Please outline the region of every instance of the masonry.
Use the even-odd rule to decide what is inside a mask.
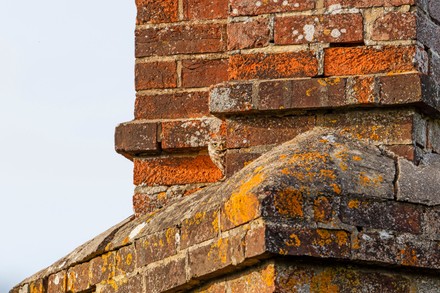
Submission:
[[[135,35],[135,82],[136,94],[134,120],[118,125],[115,136],[116,151],[134,162],[134,215],[83,245],[61,260],[18,284],[11,292],[422,292],[439,292],[440,285],[440,84],[440,2],[433,0],[216,0],[181,0],[177,1],[135,0],[138,10]]]

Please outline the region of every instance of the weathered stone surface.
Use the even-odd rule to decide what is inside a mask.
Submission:
[[[436,154],[430,154],[425,156],[424,156],[419,165],[420,166],[416,166],[411,162],[404,159],[399,159],[399,175],[397,183],[398,190],[397,197],[398,200],[406,201],[428,205],[440,205],[440,155]]]

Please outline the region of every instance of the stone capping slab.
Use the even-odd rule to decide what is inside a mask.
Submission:
[[[72,292],[79,283],[82,289],[96,287],[97,292],[109,292],[107,287],[122,280],[136,280],[138,286],[155,286],[161,277],[168,278],[166,271],[185,272],[170,283],[173,288],[159,288],[158,291],[192,287],[205,280],[251,265],[258,259],[279,255],[306,256],[339,259],[347,261],[427,269],[436,271],[440,270],[440,227],[434,216],[438,209],[426,205],[422,189],[418,189],[422,200],[409,203],[396,200],[396,178],[402,178],[402,171],[397,173],[396,167],[402,160],[376,146],[369,145],[341,131],[323,128],[316,128],[264,154],[223,183],[214,184],[159,211],[136,218],[130,217],[77,249],[51,266],[28,278],[14,288],[11,292],[19,292],[20,288],[37,284],[43,286],[52,285],[55,273],[65,276]],[[93,267],[102,262],[107,264],[106,269],[111,270],[111,280],[102,280],[102,274],[94,276]],[[84,272],[85,280],[69,280],[70,272]],[[120,258],[129,256],[130,262],[121,263]],[[421,178],[415,184],[429,184]]]

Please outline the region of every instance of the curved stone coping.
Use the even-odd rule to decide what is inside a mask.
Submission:
[[[426,182],[421,178],[409,184],[401,178],[412,178],[422,169],[433,173],[437,165],[416,167],[376,146],[368,145],[340,131],[318,128],[298,137],[266,153],[225,182],[210,186],[159,211],[136,218],[130,217],[75,250],[51,266],[28,278],[18,285],[11,292],[39,284],[44,292],[51,292],[51,286],[60,285],[59,278],[63,279],[62,290],[76,292],[83,291],[93,287],[99,292],[118,292],[118,282],[137,281],[142,288],[158,292],[175,288],[191,288],[201,281],[252,263],[257,259],[278,255],[307,256],[322,258],[333,258],[361,262],[438,270],[440,266],[440,225],[437,220],[440,213],[437,196],[422,194],[426,183],[437,187],[440,182]],[[171,278],[170,272],[181,272],[172,275],[173,281],[161,282],[159,278]],[[438,155],[432,154],[426,162],[436,162]],[[103,266],[99,273],[95,273],[95,266]],[[418,191],[403,197],[402,192]],[[85,280],[79,280],[82,270]],[[168,286],[155,288],[159,283]],[[109,272],[103,277],[102,271]]]

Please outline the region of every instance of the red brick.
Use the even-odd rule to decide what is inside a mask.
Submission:
[[[228,64],[227,59],[217,59],[213,60],[184,60],[182,63],[182,87],[206,87],[217,84],[224,81],[228,80]]]
[[[358,14],[342,14],[313,16],[300,16],[278,17],[276,18],[274,32],[275,40],[275,44],[302,44],[315,42],[336,43],[353,43],[363,41],[363,20],[362,15],[357,13]]]
[[[184,0],[183,4],[185,19],[194,19],[198,20],[203,19],[224,19],[228,17],[228,0]]]
[[[410,12],[405,13],[399,12],[391,12],[375,20],[373,27],[372,39],[377,41],[396,40],[407,40],[416,38],[416,18],[414,14]]]
[[[230,13],[232,16],[247,15],[255,15],[273,13],[280,12],[299,11],[310,10],[315,8],[315,0],[300,0],[272,1],[266,1],[244,0],[230,0]]]
[[[207,146],[211,138],[214,137],[222,136],[222,131],[224,131],[221,120],[214,118],[215,119],[192,120],[174,121],[162,122],[162,149],[166,150],[190,148],[202,148]]]
[[[152,0],[136,0],[137,12],[137,24],[154,23],[159,23],[176,22],[178,19],[178,1],[172,0],[164,0],[160,1]]]
[[[157,143],[157,123],[128,123],[126,124],[121,124],[116,128],[115,135],[115,147],[117,152],[126,155],[130,155],[132,156],[141,153],[150,152],[154,152],[158,150]]]
[[[417,74],[404,74],[406,75],[385,76],[377,77],[380,85],[380,98],[381,104],[389,105],[390,104],[404,104],[420,102],[422,99],[422,89],[420,76]]]
[[[330,107],[336,107],[346,105],[345,96],[345,90],[346,80],[341,78],[328,78],[326,79],[303,79],[293,80],[273,81],[261,82],[258,86],[258,100],[257,109],[262,110],[300,109]]]
[[[299,134],[311,129],[315,126],[315,119],[311,116],[302,116],[300,117],[292,116],[290,117],[282,117],[278,118],[272,117],[264,117],[240,118],[227,120],[227,148],[236,148],[263,145],[278,144],[294,138]]]
[[[135,84],[136,90],[158,89],[169,88],[175,88],[177,85],[177,66],[175,61],[166,61],[162,62],[137,63],[135,67]]]
[[[257,18],[242,22],[236,22],[228,23],[227,29],[228,37],[228,49],[231,50],[266,47],[269,44],[270,36],[269,22],[267,18]]]
[[[254,267],[242,273],[238,276],[228,281],[230,290],[230,292],[250,292],[267,293],[280,292],[275,289],[276,275],[277,273],[274,265],[270,263],[267,263],[259,267]],[[289,291],[292,292],[297,292],[295,291]]]
[[[328,7],[334,5],[339,5],[342,7],[350,7],[365,8],[377,6],[399,6],[409,4],[414,4],[414,0],[325,0],[325,6]]]
[[[211,160],[209,156],[205,155],[201,155],[194,157],[166,157],[142,159],[134,159],[134,184],[137,185],[141,184],[154,185],[171,185],[197,183],[212,183],[216,182],[223,177],[221,170],[217,168]]]
[[[407,160],[414,161],[415,157],[415,147],[412,145],[391,145],[386,147],[388,148],[388,149],[397,155],[407,159]]]
[[[301,51],[299,52],[294,52],[274,54],[266,54],[262,53],[252,54],[239,54],[231,56],[229,62],[229,80],[235,80],[263,79],[278,78],[301,77],[310,77],[318,75],[318,63],[316,57],[312,51]]]
[[[135,119],[167,119],[190,118],[196,118],[209,115],[208,99],[209,101],[208,92],[204,91],[193,91],[191,92],[183,92],[168,94],[149,95],[141,94],[137,94],[135,105]]]
[[[371,76],[357,76],[348,78],[347,83],[347,92],[346,90],[347,98],[347,103],[354,105],[366,105],[379,103],[379,92],[375,77]]]
[[[186,270],[186,257],[180,257],[171,260],[167,262],[163,262],[147,270],[145,274],[146,276],[145,280],[146,284],[147,292],[164,292],[170,290],[171,292],[171,289],[187,283]],[[137,292],[143,292],[142,290]]]
[[[164,28],[158,27],[139,29],[135,33],[136,40],[135,45],[135,53],[136,57],[146,57],[156,55],[162,56],[167,55],[184,54],[203,53],[222,52],[226,47],[226,24],[194,24],[192,25],[182,25],[168,26]]]
[[[399,46],[397,47],[391,46],[381,48],[363,47],[353,47],[331,48],[325,49],[324,73],[328,76],[343,75],[358,75],[378,73],[397,73],[415,70],[413,62],[413,59],[415,55],[415,47],[411,46]]]

